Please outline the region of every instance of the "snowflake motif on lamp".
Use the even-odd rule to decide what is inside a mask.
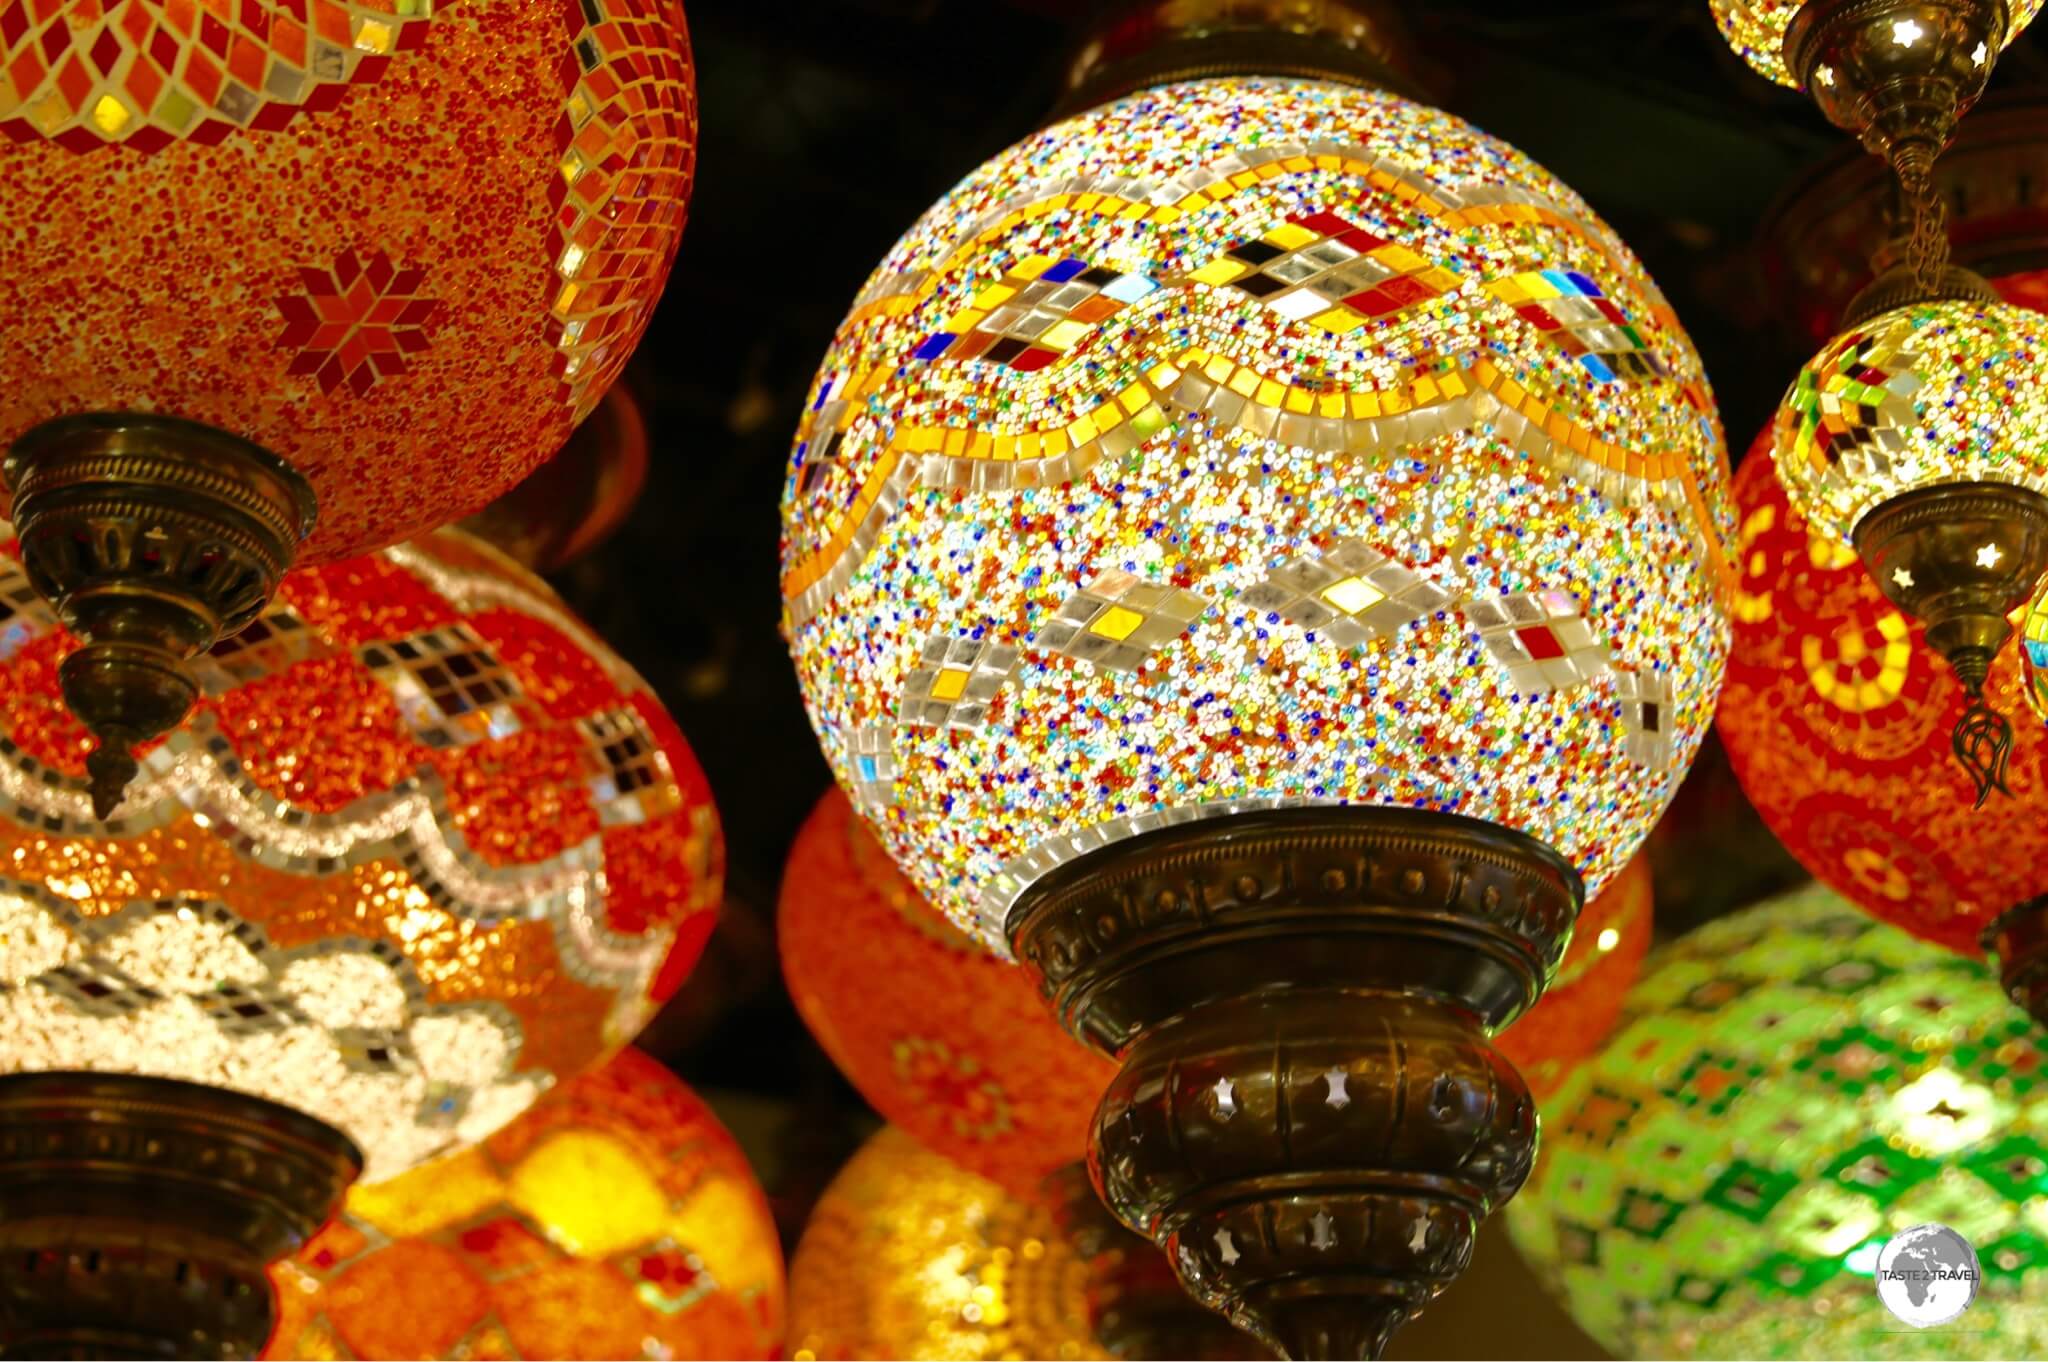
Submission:
[[[90,645],[73,663],[67,696],[106,750],[99,762],[103,814],[133,774],[132,751],[175,726],[195,699],[189,662],[256,616],[291,565],[321,565],[398,542],[479,509],[557,451],[622,370],[658,298],[683,227],[696,150],[694,69],[678,0],[208,0],[0,0],[0,173],[38,203],[38,234],[0,244],[1,450],[8,451],[0,509],[19,531],[33,582]]]
[[[1994,951],[2013,1000],[2048,1017],[2047,938],[2033,866],[2043,852],[2040,803],[2048,786],[2048,725],[2024,721],[2017,729],[2007,776],[2015,797],[1972,808],[1968,776],[1952,759],[1948,730],[1966,703],[1964,689],[1927,641],[1926,629],[1884,596],[1853,552],[1800,517],[1771,469],[1769,430],[1762,433],[1735,477],[1743,573],[1735,604],[1734,642],[1718,717],[1719,732],[1743,790],[1775,834],[1814,876],[1875,916],[1966,956]],[[2002,652],[1990,668],[1984,695],[1999,709],[2019,713],[2033,697],[2035,670],[2024,645],[2028,631],[2048,639],[2048,621],[2032,608],[2020,615],[2023,646]]]
[[[111,1110],[172,1111],[194,1121],[231,1109],[299,1131],[292,1146],[349,1150],[374,1182],[487,1137],[563,1080],[626,1044],[690,970],[716,918],[723,845],[704,779],[680,734],[638,677],[576,621],[542,582],[473,539],[451,530],[381,554],[293,574],[257,625],[204,657],[197,715],[143,755],[143,773],[108,823],[95,818],[81,766],[91,743],[58,694],[62,660],[78,646],[25,584],[18,559],[0,553],[0,668],[10,699],[1,739],[0,1032],[8,1036],[0,1120],[42,1119],[44,1090],[86,1084]],[[105,1205],[86,1171],[31,1172],[79,1198],[78,1225],[114,1234],[133,1197]],[[184,1248],[236,1280],[261,1282],[260,1264],[207,1238]],[[40,1252],[52,1228],[21,1215],[17,1242]],[[45,1323],[63,1333],[69,1292],[48,1289]],[[247,1328],[267,1327],[268,1295],[251,1293]],[[19,1195],[17,1170],[0,1170],[0,1199]],[[169,1271],[144,1254],[120,1270]],[[303,1235],[332,1208],[307,1204]]]
[[[1097,1119],[1095,1165],[1125,1221],[1167,1244],[1203,1300],[1242,1313],[1282,1255],[1329,1287],[1336,1337],[1305,1323],[1288,1347],[1375,1347],[1462,1262],[1460,1238],[1520,1174],[1514,1154],[1461,1183],[1455,1216],[1382,1233],[1335,1156],[1314,1155],[1330,1198],[1296,1197],[1303,1237],[1255,1254],[1250,1205],[1192,1218],[1118,1131],[1173,1149],[1180,1123],[1225,1123],[1214,1085],[1239,1094],[1227,1128],[1248,1161],[1288,1157],[1262,1137],[1281,1098],[1331,1124],[1329,1149],[1389,1148],[1376,1101],[1324,1102],[1330,1070],[1366,1089],[1443,1078],[1503,1121],[1462,1147],[1514,1146],[1532,1109],[1519,1077],[1462,1021],[1378,1050],[1406,1021],[1352,1015],[1321,987],[1393,967],[1382,929],[1423,904],[1461,917],[1524,965],[1481,1011],[1490,1030],[1536,1001],[1580,902],[1618,874],[1675,788],[1711,715],[1726,643],[1724,543],[1734,531],[1715,407],[1689,340],[1628,249],[1567,189],[1508,147],[1447,116],[1373,89],[1248,77],[1182,83],[1128,97],[1048,128],[973,172],[896,245],[858,298],[822,366],[798,435],[784,497],[784,620],[815,729],[855,805],[922,895],[961,929],[1028,963],[1067,1028],[1127,1060]],[[1177,1004],[1172,1057],[1147,1004],[1092,982],[1220,947],[1211,922],[1264,934],[1293,894],[1328,950],[1233,938],[1231,998],[1200,1026]],[[1248,997],[1282,988],[1306,1010],[1275,1035]],[[1482,843],[1498,884],[1448,873],[1460,847]],[[1369,931],[1340,925],[1370,900],[1394,910]],[[1369,1261],[1376,1298],[1360,1307],[1350,1274]],[[1167,1064],[1188,1092],[1135,1076]],[[1431,970],[1409,960],[1388,996]],[[1388,1266],[1413,1244],[1413,1279]]]
[[[1512,1237],[1580,1325],[1615,1356],[1730,1358],[1884,1356],[1941,1358],[2035,1355],[2048,1345],[2048,1244],[2041,1218],[2048,1201],[2048,1146],[2042,1143],[2048,1072],[2036,1034],[1973,965],[1859,914],[1817,885],[1713,923],[1653,956],[1609,1045],[1568,1080],[1546,1125],[1544,1152],[1532,1181],[1506,1214]],[[1975,1244],[1984,1273],[1966,1330],[1904,1331],[1880,1301],[1871,1279],[1879,1251],[1892,1234],[1925,1221],[1949,1225]]]
[[[271,1359],[540,1357],[570,1359],[768,1358],[780,1356],[784,1285],[780,1250],[768,1205],[742,1151],[701,1100],[660,1065],[629,1048],[589,1073],[570,1079],[501,1131],[448,1159],[351,1192],[341,1214],[294,1256],[270,1270],[280,1304],[279,1325],[263,1356]]]

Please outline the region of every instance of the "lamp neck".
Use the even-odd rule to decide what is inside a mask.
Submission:
[[[1140,90],[1179,81],[1235,76],[1258,76],[1320,80],[1412,94],[1413,77],[1399,23],[1383,0],[1139,0],[1090,33],[1070,63],[1055,120]]]

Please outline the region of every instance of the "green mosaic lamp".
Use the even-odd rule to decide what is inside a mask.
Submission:
[[[1619,1358],[2039,1357],[2048,1354],[2048,1085],[2041,1042],[1982,967],[1864,917],[1833,893],[1814,886],[1708,925],[1652,959],[1607,1050],[1572,1076],[1547,1120],[1538,1171],[1507,1213],[1512,1237],[1583,1328]],[[1953,1227],[1974,1245],[1983,1272],[1973,1305],[1950,1324],[1918,1331],[1894,1317],[1879,1300],[1873,1275],[1880,1250],[1893,1233],[1931,1221]]]

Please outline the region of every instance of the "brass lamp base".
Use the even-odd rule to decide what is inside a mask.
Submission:
[[[311,1117],[251,1096],[166,1079],[91,1073],[40,1073],[0,1077],[0,1358],[253,1358],[268,1340],[275,1318],[266,1266],[297,1248],[334,1213],[362,1163],[350,1140]]]
[[[0,469],[12,494],[12,514],[29,580],[85,645],[65,660],[59,675],[67,704],[99,742],[88,760],[95,813],[110,817],[137,768],[132,749],[174,728],[189,711],[198,691],[184,663],[244,627],[265,608],[315,518],[315,494],[298,474],[260,447],[211,427],[157,414],[89,413],[45,423],[18,438]]]
[[[1132,1233],[1106,1209],[1094,1189],[1086,1164],[1077,1161],[1050,1176],[1045,1184],[1061,1229],[1089,1268],[1088,1308],[1096,1342],[1113,1357],[1133,1360],[1173,1358],[1202,1362],[1260,1362],[1273,1356],[1268,1349],[1215,1313],[1193,1301],[1181,1287],[1167,1259],[1150,1240]]]
[[[1953,134],[1956,122],[1981,95],[2002,47],[2010,18],[2007,0],[1805,0],[1787,30],[1782,53],[1788,66],[1831,123],[1858,136],[1868,150],[1896,165],[1904,158],[1929,166]]]
[[[2026,488],[2000,483],[1970,482],[1932,486],[1901,494],[1868,512],[1853,530],[1856,550],[1880,589],[1901,610],[1925,622],[1927,642],[1947,660],[1964,685],[1970,700],[1951,737],[1955,753],[1976,786],[1979,807],[1994,789],[2006,794],[2005,771],[2013,739],[2011,723],[1985,703],[1982,693],[1993,659],[2012,634],[2008,616],[2031,598],[2048,564],[2048,499]]]
[[[1555,852],[1523,834],[1456,816],[1369,806],[1250,812],[1163,828],[1096,849],[1047,874],[1017,900],[1005,927],[1069,1031],[1123,1062],[1097,1112],[1089,1159],[1096,1190],[1121,1221],[1165,1248],[1186,1290],[1288,1358],[1378,1357],[1390,1336],[1467,1265],[1480,1221],[1521,1187],[1535,1155],[1536,1107],[1525,1084],[1488,1038],[1537,1000],[1562,955],[1584,895],[1579,875]]]
[[[2016,905],[1991,923],[1984,933],[1982,947],[1999,962],[2001,984],[2010,999],[2041,1025],[2048,1028],[2048,894]]]

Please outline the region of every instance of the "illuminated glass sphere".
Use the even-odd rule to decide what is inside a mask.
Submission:
[[[1116,1066],[1070,1037],[1047,1012],[1029,978],[956,930],[921,900],[852,812],[845,796],[834,789],[819,803],[793,846],[783,879],[777,936],[791,996],[806,1023],[839,1068],[884,1117],[963,1168],[996,1181],[1017,1196],[1036,1198],[1045,1175],[1085,1158],[1091,1119]]]
[[[1783,48],[1786,32],[1807,0],[1709,0],[1716,23],[1731,48],[1756,72],[1781,85],[1798,89],[1799,82],[1784,63]],[[2041,10],[2043,0],[2006,0],[2010,18],[2004,44],[2009,46]]]
[[[58,694],[57,664],[75,645],[27,585],[17,559],[0,552],[0,953],[0,1071],[77,1070],[143,1073],[236,1089],[307,1111],[354,1139],[373,1182],[495,1131],[552,1085],[626,1044],[690,969],[714,925],[724,848],[704,778],[680,733],[640,678],[579,623],[540,579],[452,530],[368,557],[292,574],[259,621],[196,662],[203,695],[193,717],[144,756],[142,773],[109,824],[93,818],[82,770],[90,741]]]
[[[1985,694],[1990,703],[2018,717],[2008,779],[2016,795],[1972,808],[1974,786],[1951,754],[1949,730],[1964,703],[1963,687],[1924,639],[1924,629],[1885,599],[1854,552],[1811,528],[1790,505],[1766,454],[1767,431],[1736,473],[1741,572],[1727,681],[1718,716],[1719,731],[1742,789],[1776,836],[1815,877],[1880,918],[1954,949],[1975,954],[1988,922],[2043,890],[2037,867],[2048,854],[2048,821],[2042,818],[2041,795],[2048,790],[2048,728],[2023,718],[2030,654],[2048,663],[2048,611],[2032,608],[2019,626],[2024,646],[2004,649],[1993,663]]]
[[[816,1205],[790,1265],[788,1339],[795,1362],[839,1362],[851,1359],[912,1359],[918,1362],[992,1362],[996,1359],[1098,1359],[1106,1356],[1093,1341],[1087,1307],[1088,1266],[1061,1236],[1048,1210],[1009,1195],[994,1183],[962,1170],[894,1128],[884,1128],[848,1162]]]
[[[1624,996],[1636,977],[1653,933],[1652,879],[1647,858],[1639,854],[1583,909],[1557,974],[1536,1006],[1493,1039],[1493,1045],[1516,1066],[1540,1101],[1547,1101],[1566,1075],[1605,1041],[1621,1011]]]
[[[37,423],[88,411],[156,411],[207,423],[268,448],[307,478],[319,497],[319,522],[297,561],[313,565],[398,541],[480,506],[554,452],[622,369],[660,293],[683,226],[696,149],[694,70],[679,0],[68,0],[8,0],[0,9],[0,168],[8,187],[10,228],[0,241],[0,449]]]
[[[838,778],[923,895],[999,949],[1003,915],[1022,887],[1073,854],[1164,823],[1288,804],[1349,802],[1452,811],[1529,833],[1574,861],[1594,893],[1627,861],[1671,795],[1709,719],[1725,649],[1717,555],[1732,525],[1716,410],[1691,342],[1632,254],[1575,194],[1515,150],[1454,118],[1385,93],[1311,81],[1227,78],[1163,86],[1050,126],[976,169],[898,242],[857,299],[815,380],[783,501],[785,622],[812,719]]]
[[[629,1049],[599,1069],[570,1080],[485,1143],[377,1186],[353,1189],[343,1213],[294,1257],[272,1268],[280,1320],[264,1356],[271,1359],[398,1358],[718,1359],[780,1357],[784,1271],[769,1207],[741,1150],[700,1099],[659,1064]]]
[[[1796,510],[1819,531],[1847,546],[1857,524],[1868,511],[1904,492],[1964,480],[2010,483],[2048,494],[2048,389],[2038,381],[2037,366],[2048,350],[2048,317],[2011,303],[1948,302],[1909,305],[1844,330],[1799,372],[1775,417],[1773,457]]]
[[[1506,1212],[1523,1253],[1547,1275],[1578,1324],[1618,1358],[2038,1357],[2048,1350],[2048,1062],[2034,1026],[1979,968],[1859,914],[1826,889],[1811,887],[1701,928],[1652,960],[1610,1045],[1569,1079],[1545,1126],[1543,1152],[1532,1179]],[[1955,1330],[1915,1331],[1880,1304],[1871,1273],[1889,1236],[1928,1221],[1948,1225],[1973,1243],[1983,1272],[1974,1304]]]

